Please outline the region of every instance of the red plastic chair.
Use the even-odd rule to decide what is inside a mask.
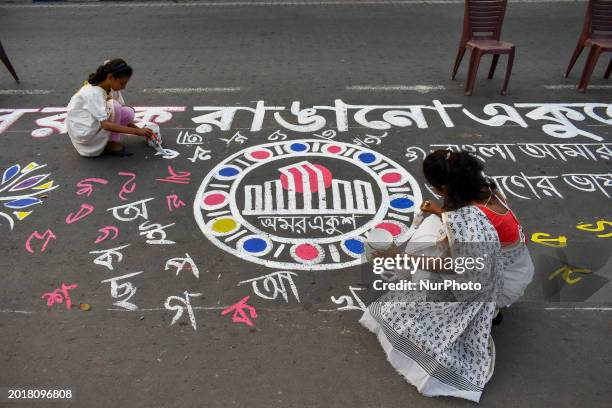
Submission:
[[[19,82],[19,79],[7,55],[2,46],[2,44],[0,41],[0,58],[15,80],[17,82]]]
[[[612,51],[612,1],[608,0],[589,0],[585,17],[583,29],[565,74],[566,79],[582,51],[586,47],[590,47],[590,49],[577,90],[580,92],[585,92],[599,56],[604,52],[608,52]],[[612,59],[603,78],[609,78],[612,67]]]
[[[493,54],[493,60],[487,78],[492,80],[500,54],[508,54],[508,61],[505,79],[501,93],[505,95],[510,77],[515,53],[515,44],[499,41],[507,4],[507,0],[465,0],[465,6],[463,30],[459,48],[450,80],[454,80],[458,69],[467,48],[471,49],[470,62],[465,90],[465,96],[472,94],[481,57],[486,54]]]

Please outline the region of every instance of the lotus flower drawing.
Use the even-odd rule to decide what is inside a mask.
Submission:
[[[2,172],[0,183],[0,220],[5,219],[12,230],[14,228],[15,220],[20,221],[29,216],[33,211],[33,207],[43,203],[41,196],[46,193],[59,187],[54,185],[54,181],[49,178],[51,174],[39,172],[46,166],[32,162],[22,168],[19,164],[14,164]]]

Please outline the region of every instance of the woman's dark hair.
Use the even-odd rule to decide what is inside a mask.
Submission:
[[[105,80],[109,74],[116,78],[131,77],[133,70],[123,59],[118,58],[116,59],[108,60],[102,65],[97,68],[96,72],[89,75],[88,82],[92,85],[97,85]]]
[[[445,202],[443,206],[444,210],[455,210],[468,204],[473,200],[480,200],[487,197],[490,193],[489,189],[494,190],[497,188],[494,182],[483,175],[483,167],[480,161],[474,156],[466,151],[454,152],[447,150],[436,150],[427,156],[423,163],[423,172],[426,179],[430,185],[439,189],[445,186],[446,190]]]

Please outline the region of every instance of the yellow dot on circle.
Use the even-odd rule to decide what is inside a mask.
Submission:
[[[218,233],[227,233],[237,228],[238,226],[237,222],[232,218],[223,218],[216,220],[212,225],[212,230]]]

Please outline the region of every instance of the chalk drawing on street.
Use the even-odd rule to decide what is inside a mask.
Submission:
[[[325,270],[346,268],[362,263],[365,234],[374,227],[386,229],[393,235],[396,243],[401,245],[407,238],[407,232],[412,224],[414,209],[418,208],[422,199],[420,189],[414,178],[400,165],[387,157],[366,147],[342,142],[306,139],[269,143],[243,149],[218,164],[204,179],[198,190],[194,203],[194,216],[202,232],[214,245],[240,258],[272,268],[287,270]]]
[[[59,187],[50,178],[51,173],[41,174],[34,174],[46,166],[32,162],[22,168],[19,164],[14,164],[3,171],[0,181],[0,202],[3,208],[0,211],[0,219],[5,219],[11,230],[14,228],[15,220],[21,221],[27,217],[33,212],[32,207],[43,203],[43,199],[46,193]]]

